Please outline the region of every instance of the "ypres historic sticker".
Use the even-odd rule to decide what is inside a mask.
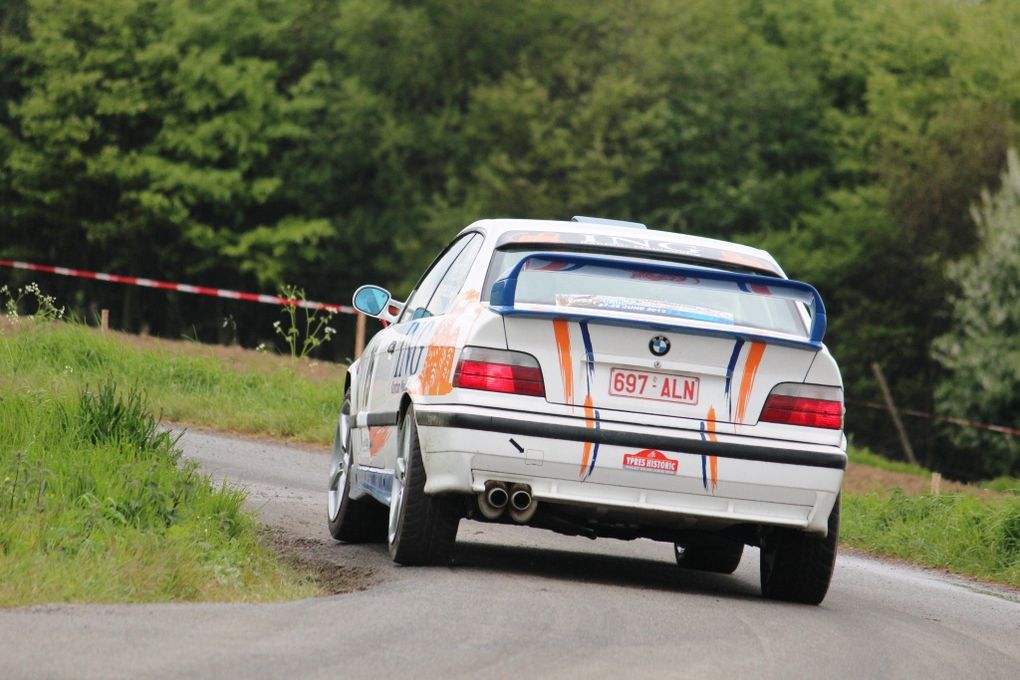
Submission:
[[[626,454],[623,459],[623,466],[629,469],[668,474],[676,474],[678,471],[679,461],[670,458],[662,452],[654,449],[646,449],[633,454]]]

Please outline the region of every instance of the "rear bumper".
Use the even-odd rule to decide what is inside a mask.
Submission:
[[[602,510],[630,511],[681,527],[699,524],[715,527],[746,523],[793,527],[824,535],[827,519],[839,491],[846,463],[846,453],[838,447],[756,439],[718,432],[714,443],[696,431],[600,421],[598,429],[588,428],[584,418],[545,415],[479,407],[417,405],[416,414],[427,477],[427,493],[478,493],[489,479],[530,484],[533,496],[540,501],[584,507],[596,513]],[[659,452],[660,469],[635,467],[635,454],[649,450]]]

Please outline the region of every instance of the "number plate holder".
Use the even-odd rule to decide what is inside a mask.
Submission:
[[[668,402],[681,404],[696,405],[699,397],[700,381],[698,377],[675,373],[668,373],[611,367],[609,379],[609,394],[612,396]]]

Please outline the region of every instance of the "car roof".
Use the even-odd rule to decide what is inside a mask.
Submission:
[[[609,225],[591,222],[500,218],[479,220],[466,227],[463,231],[480,231],[497,239],[500,245],[514,241],[533,243],[557,243],[609,245],[614,249],[635,251],[644,255],[669,252],[687,254],[698,259],[751,268],[785,277],[783,270],[768,251],[727,241],[697,236],[637,227]]]

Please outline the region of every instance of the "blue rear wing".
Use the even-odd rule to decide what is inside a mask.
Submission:
[[[505,316],[556,318],[659,330],[673,330],[696,334],[732,337],[816,350],[821,349],[826,326],[826,311],[818,290],[806,283],[787,279],[669,263],[656,263],[606,256],[551,252],[534,252],[523,257],[506,276],[493,283],[489,299],[491,310]],[[517,300],[519,278],[524,271],[577,272],[587,267],[614,276],[639,277],[654,281],[674,281],[720,290],[785,299],[806,305],[812,318],[807,336],[737,324],[710,310],[690,310],[674,313],[669,302],[661,302],[662,309],[655,309],[657,303],[645,301],[608,303],[606,308],[521,302]]]

